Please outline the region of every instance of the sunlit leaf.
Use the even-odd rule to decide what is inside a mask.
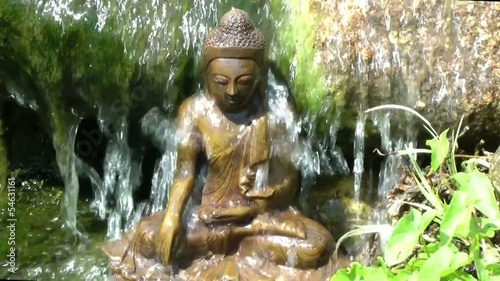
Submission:
[[[478,235],[481,237],[485,236],[490,238],[494,237],[495,233],[495,232],[500,230],[500,218],[496,219],[492,219],[481,217],[477,219],[478,223],[477,225],[475,224],[471,225],[471,231],[469,235],[469,237],[474,237]]]
[[[349,274],[343,269],[341,269],[337,271],[334,276],[331,277],[330,281],[350,281],[351,279],[350,280]],[[357,279],[352,279],[352,280],[356,280]]]
[[[454,195],[449,206],[445,211],[441,225],[440,229],[441,243],[443,246],[449,243],[453,237],[458,236],[467,236],[469,232],[469,228],[471,219],[471,213],[473,209],[473,203],[470,196],[466,193],[460,191],[456,191]]]
[[[442,165],[448,154],[449,150],[449,142],[446,136],[448,129],[446,129],[440,136],[431,140],[427,140],[426,143],[432,150],[431,161],[431,169],[429,174],[433,173]]]
[[[418,275],[418,281],[440,281],[441,273],[447,269],[450,264],[454,254],[452,250],[448,246],[443,246],[438,249],[425,263],[420,271]]]
[[[490,281],[492,280],[489,275],[489,273],[485,266],[483,259],[481,257],[479,244],[478,239],[474,239],[474,240],[470,248],[474,258],[474,262],[476,270],[479,280],[484,281]]]
[[[477,281],[477,279],[470,275],[462,271],[456,271],[452,274],[450,274],[446,276],[441,279],[443,281],[458,281],[456,280],[465,281]]]
[[[479,170],[475,169],[471,172],[471,176],[468,188],[472,190],[477,194],[479,201],[475,206],[479,211],[489,218],[496,218],[499,214],[499,210],[495,196],[494,190],[491,182],[487,175],[478,171]]]
[[[489,218],[494,218],[498,217],[500,213],[494,191],[491,181],[486,174],[483,173],[474,168],[471,172],[466,173],[462,172],[456,174],[452,178],[460,190],[461,191],[465,192],[476,201],[474,207]]]
[[[440,280],[440,277],[446,276],[453,273],[458,269],[466,265],[472,261],[467,253],[459,252],[457,247],[452,244],[448,244],[439,248],[439,249],[426,260],[419,273],[418,278],[420,280]]]
[[[350,268],[347,271],[342,269],[337,272],[329,281],[338,281],[359,280],[359,281],[366,280],[372,280],[383,281],[390,280],[387,275],[384,269],[380,267],[364,267],[357,262],[351,264]]]
[[[419,227],[419,233],[423,233],[430,223],[431,223],[438,213],[436,210],[432,209],[427,211],[422,215],[422,218]]]
[[[396,224],[390,238],[386,245],[385,252],[385,261],[388,266],[391,266],[399,263],[407,259],[413,251],[419,237],[423,233],[419,232],[419,228],[422,218],[421,213],[413,208],[410,208],[410,212],[402,217]]]
[[[498,264],[490,264],[485,267],[490,273],[490,275],[495,276],[499,276],[500,278],[500,264],[496,263]]]
[[[445,276],[451,274],[456,271],[460,268],[472,262],[472,258],[471,257],[470,259],[468,254],[463,252],[458,252],[453,255],[450,264],[441,274],[441,276]]]

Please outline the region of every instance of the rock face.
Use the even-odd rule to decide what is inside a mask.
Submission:
[[[461,115],[465,114],[465,123],[470,127],[469,134],[477,137],[490,138],[490,145],[496,148],[500,134],[500,24],[500,2],[453,1],[406,1],[402,0],[390,1],[370,1],[365,4],[350,0],[333,1],[329,0],[311,0],[311,5],[318,14],[319,21],[315,44],[322,62],[329,74],[326,79],[332,86],[348,82],[351,94],[344,97],[347,108],[360,107],[366,108],[388,103],[406,105],[420,112],[438,128],[456,127]]]

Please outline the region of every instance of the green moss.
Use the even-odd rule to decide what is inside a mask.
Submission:
[[[158,92],[164,92],[159,86],[167,84],[173,64],[178,62],[182,65],[188,55],[176,50],[183,49],[183,37],[179,30],[182,18],[174,15],[184,14],[191,5],[185,1],[171,1],[159,7],[154,7],[148,2],[132,2],[110,1],[110,11],[103,16],[94,8],[90,8],[77,1],[71,1],[69,7],[76,13],[81,13],[81,18],[77,20],[70,16],[63,16],[59,21],[42,12],[44,5],[43,1],[27,4],[13,4],[4,0],[0,2],[0,24],[3,28],[0,33],[0,61],[5,62],[1,70],[8,73],[13,72],[26,74],[23,81],[14,74],[9,78],[20,83],[30,80],[35,86],[33,90],[44,112],[49,111],[53,113],[48,124],[56,131],[64,131],[68,125],[63,124],[69,112],[74,110],[83,115],[96,115],[98,106],[107,110],[110,119],[120,115],[127,115],[133,102],[144,102],[132,99],[131,87],[142,77],[152,77],[157,81],[155,89],[143,88],[151,94],[146,98],[155,99]],[[163,8],[167,8],[168,14],[163,18],[160,14]],[[122,3],[128,8],[123,10]],[[157,21],[162,21],[159,27]]]
[[[337,83],[331,86],[326,83],[326,72],[323,65],[317,61],[317,55],[314,44],[319,21],[319,14],[309,7],[309,1],[294,0],[290,1],[271,1],[271,16],[276,23],[280,23],[276,32],[275,45],[271,56],[279,69],[289,80],[291,90],[296,102],[299,113],[308,116],[309,120],[316,123],[318,132],[327,132],[329,127],[332,122],[335,108],[344,106],[344,95],[346,91],[346,83]]]
[[[79,202],[80,207],[79,213],[81,228],[86,229],[90,240],[82,244],[69,243],[67,234],[62,227],[62,222],[59,218],[60,210],[59,206],[63,196],[62,188],[50,186],[44,186],[44,182],[33,181],[17,182],[15,194],[16,198],[15,210],[16,226],[15,237],[16,261],[19,271],[14,275],[9,275],[7,271],[2,271],[0,278],[16,278],[23,279],[27,277],[27,273],[31,268],[39,267],[44,271],[55,271],[45,276],[30,276],[41,280],[45,280],[55,273],[55,276],[67,274],[88,274],[92,266],[100,264],[104,269],[106,265],[106,260],[100,251],[99,246],[104,239],[105,223],[96,221],[93,214],[89,210],[89,202]],[[77,272],[82,269],[78,267],[82,255],[88,255],[93,262],[88,266],[87,271]],[[6,256],[11,246],[3,242],[0,246],[0,255]],[[61,270],[70,259],[76,261],[75,269]],[[1,231],[0,236],[1,241],[7,241],[9,231]],[[2,211],[0,215],[2,224],[7,221],[8,213]],[[83,280],[83,276],[76,276],[76,280]],[[7,226],[2,225],[2,230]]]
[[[3,199],[4,198],[4,194],[5,188],[7,184],[7,170],[8,166],[7,153],[4,143],[3,137],[4,131],[2,119],[0,117],[0,197],[1,195]],[[2,103],[0,100],[0,116],[2,116]]]

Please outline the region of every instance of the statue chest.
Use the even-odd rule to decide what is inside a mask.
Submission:
[[[254,126],[253,124],[247,125],[240,125],[225,121],[227,122],[222,121],[214,124],[213,120],[208,120],[204,117],[199,127],[202,136],[203,146],[207,158],[210,158],[216,155],[223,153],[243,140],[251,132]]]

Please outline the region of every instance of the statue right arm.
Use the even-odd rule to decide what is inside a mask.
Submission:
[[[201,137],[196,125],[196,113],[194,107],[195,98],[191,97],[184,101],[180,107],[177,119],[177,136],[178,140],[177,149],[178,154],[177,159],[176,169],[172,186],[170,192],[167,206],[165,220],[168,216],[181,218],[185,206],[193,190],[194,185],[196,161],[201,148]]]
[[[177,132],[178,142],[177,146],[178,152],[176,169],[172,186],[170,192],[164,219],[157,237],[157,248],[160,260],[165,264],[169,264],[174,256],[179,244],[181,229],[181,220],[184,209],[194,187],[196,161],[198,154],[201,150],[201,138],[198,130],[196,127],[196,113],[194,107],[195,98],[191,97],[182,103],[179,110],[177,121]]]

